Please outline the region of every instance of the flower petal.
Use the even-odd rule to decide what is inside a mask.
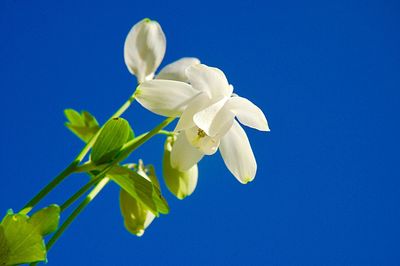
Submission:
[[[255,176],[257,168],[257,164],[248,139],[246,134],[241,126],[235,121],[233,125],[226,135],[221,139],[220,150],[223,159],[227,167],[233,175],[237,178],[239,182],[245,184],[253,180]]]
[[[229,129],[232,125],[234,118],[234,114],[227,108],[225,106],[226,102],[230,99],[227,97],[225,97],[211,105],[197,113],[193,116],[193,120],[196,125],[203,130],[207,135],[212,136],[217,136],[215,135],[223,136]]]
[[[252,102],[245,98],[237,96],[238,97],[231,97],[226,105],[226,107],[234,113],[239,121],[243,124],[250,127],[257,129],[261,131],[270,131],[267,120],[264,114],[261,109],[252,103]]]
[[[191,87],[189,84],[183,82],[167,80],[151,80],[140,84],[136,91],[135,98],[145,108],[155,113],[163,116],[172,117],[180,116],[189,103],[199,92]]]
[[[158,22],[148,19],[144,19],[133,26],[126,38],[124,48],[124,59],[129,71],[134,75],[136,75],[139,83],[152,78],[156,70],[160,64],[165,54],[166,46],[166,39],[161,27]]]
[[[220,138],[207,136],[205,132],[196,126],[195,127],[188,129],[184,131],[186,135],[187,139],[191,145],[198,149],[203,153],[207,155],[211,155],[215,153],[218,149],[218,147],[220,143]]]
[[[232,93],[232,86],[230,86],[223,72],[217,68],[209,67],[203,64],[197,64],[199,65],[194,65],[186,69],[186,74],[189,81],[195,89],[207,92],[210,96],[213,99],[230,96]]]
[[[204,155],[202,152],[194,147],[188,142],[185,132],[179,133],[171,151],[171,166],[181,171],[186,171],[193,167]]]
[[[186,69],[191,66],[193,65],[200,64],[200,60],[196,58],[182,58],[164,67],[159,73],[156,78],[156,79],[160,79],[171,80],[180,81],[188,83],[188,79],[186,75]]]
[[[206,92],[202,92],[198,94],[198,95],[194,97],[182,114],[180,118],[174,131],[176,132],[190,128],[194,127],[195,125],[193,118],[194,114],[206,106],[209,101],[210,100]]]

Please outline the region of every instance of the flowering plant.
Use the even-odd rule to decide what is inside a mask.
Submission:
[[[46,261],[47,253],[71,223],[111,180],[120,187],[120,209],[126,229],[134,235],[141,236],[156,217],[169,212],[169,206],[161,192],[161,187],[152,164],[144,164],[141,159],[136,163],[124,163],[135,150],[156,135],[165,135],[163,166],[163,178],[168,189],[179,199],[183,199],[194,192],[198,178],[198,162],[206,155],[212,155],[219,150],[227,167],[240,183],[244,184],[254,180],[257,166],[247,135],[239,123],[263,131],[269,131],[268,123],[262,111],[250,101],[235,94],[225,75],[220,69],[201,64],[198,58],[183,58],[168,65],[155,74],[164,56],[166,49],[166,39],[161,27],[156,21],[145,19],[133,26],[125,40],[124,57],[128,70],[137,78],[138,86],[132,95],[110,118],[104,125],[100,126],[93,115],[85,111],[65,110],[67,128],[86,144],[72,162],[17,213],[9,210],[0,225],[0,265],[13,265],[27,263],[34,265],[41,261]],[[75,173],[85,173],[90,177],[89,181],[61,205],[54,204],[32,212],[43,198],[66,178]],[[128,121],[121,117],[135,100],[142,106],[154,113],[167,117],[164,121],[147,132],[136,136]],[[59,226],[61,214],[79,199],[82,199],[77,208]],[[175,120],[178,120],[174,130],[170,131],[164,129]],[[45,243],[44,238],[49,235],[49,240]]]

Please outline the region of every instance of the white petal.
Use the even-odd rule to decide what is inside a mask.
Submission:
[[[156,79],[160,79],[173,80],[180,81],[188,83],[188,79],[186,75],[186,69],[191,66],[193,65],[200,64],[200,63],[199,59],[195,58],[182,58],[164,67],[159,73],[156,78]]]
[[[217,68],[209,67],[203,64],[197,64],[199,65],[194,65],[186,69],[186,74],[190,82],[195,89],[207,92],[212,99],[218,98],[231,96],[232,92],[232,88],[229,84],[223,72]]]
[[[239,121],[243,124],[250,127],[257,129],[261,131],[270,131],[267,120],[264,114],[261,109],[252,103],[252,102],[245,98],[239,97],[231,97],[226,105],[226,108],[230,109],[236,116]]]
[[[166,39],[161,27],[158,22],[148,19],[144,19],[132,27],[126,38],[124,48],[124,59],[129,71],[134,75],[136,75],[139,83],[141,83],[147,79],[151,78],[163,59],[166,48]]]
[[[147,211],[147,215],[144,223],[144,229],[146,229],[152,222],[155,218],[156,217],[151,211]]]
[[[142,106],[151,111],[162,116],[173,117],[180,116],[189,103],[199,92],[191,87],[189,84],[183,82],[167,80],[150,80],[139,85],[135,95],[136,99]]]
[[[220,150],[223,159],[227,167],[231,172],[241,183],[245,184],[253,180],[256,174],[257,166],[255,158],[253,152],[246,134],[241,126],[235,121],[233,125],[226,135],[221,139]]]
[[[198,149],[203,153],[207,155],[211,155],[215,153],[218,149],[218,147],[220,143],[220,138],[207,136],[205,132],[196,126],[195,127],[188,129],[184,131],[186,135],[187,139],[191,145]]]
[[[196,113],[203,108],[208,104],[210,100],[208,95],[204,92],[200,92],[196,97],[194,97],[182,114],[179,120],[175,129],[176,132],[179,131],[194,127],[195,125],[193,119],[194,114]]]
[[[171,151],[171,166],[181,171],[186,171],[193,167],[204,155],[201,151],[192,146],[187,140],[185,132],[179,133]]]
[[[218,135],[223,136],[231,126],[234,119],[234,115],[229,109],[225,107],[225,103],[230,99],[227,97],[225,97],[197,113],[193,116],[193,120],[198,127],[205,131],[208,136],[214,136]]]

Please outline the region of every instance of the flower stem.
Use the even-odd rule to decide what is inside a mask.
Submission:
[[[90,150],[93,145],[97,139],[100,133],[101,128],[90,140],[76,157],[72,163],[68,166],[37,194],[22,208],[21,213],[28,214],[35,206],[37,204],[49,193],[67,177],[75,171],[78,166]],[[109,118],[109,120],[115,117],[121,116],[130,106],[135,99],[135,94],[132,94],[126,102]]]
[[[115,162],[119,162],[127,157],[131,153],[146,142],[155,135],[157,134],[164,128],[172,122],[175,118],[171,117],[166,119],[153,129],[150,131],[144,134],[139,136],[128,142],[123,146],[120,153],[117,157],[115,161]]]
[[[71,205],[84,194],[94,185],[99,182],[101,178],[100,178],[94,177],[96,178],[93,178],[86,184],[80,189],[72,196],[63,203],[60,207],[60,211],[62,212],[66,209]]]
[[[62,234],[68,227],[72,222],[85,208],[98,194],[105,186],[109,181],[109,178],[105,177],[100,181],[86,197],[72,213],[60,227],[52,237],[46,245],[47,251],[51,250],[50,249],[55,243]]]
[[[175,134],[173,131],[161,130],[157,133],[159,134],[169,136],[174,136]]]
[[[58,175],[47,185],[34,197],[26,204],[20,212],[20,213],[24,214],[28,214],[38,202],[42,199],[53,189],[68,176],[72,173],[74,172],[74,170],[78,163],[74,161]]]

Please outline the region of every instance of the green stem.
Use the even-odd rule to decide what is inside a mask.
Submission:
[[[84,194],[94,185],[99,182],[101,178],[95,177],[94,177],[86,184],[80,189],[72,196],[63,203],[60,207],[60,211],[62,212],[64,211]]]
[[[120,153],[115,160],[115,162],[119,162],[124,159],[135,150],[146,142],[155,135],[157,134],[164,128],[172,122],[175,118],[167,118],[152,130],[147,133],[143,134],[128,142],[123,146]]]
[[[28,214],[37,203],[43,198],[53,189],[68,176],[72,173],[74,172],[74,170],[78,163],[74,161],[57,176],[47,185],[34,197],[26,204],[20,212],[20,213],[24,214]]]
[[[96,165],[90,161],[87,161],[81,165],[77,166],[74,171],[74,173],[84,173],[99,169],[103,165]]]
[[[86,197],[72,213],[60,227],[52,237],[49,241],[46,246],[48,252],[58,239],[73,221],[85,208],[98,194],[105,186],[109,181],[109,178],[105,177],[100,181]]]
[[[49,193],[67,177],[75,171],[78,166],[90,150],[93,145],[97,139],[100,133],[101,128],[90,140],[76,157],[72,163],[66,168],[47,185],[36,195],[25,205],[21,211],[24,214],[28,214],[35,206],[37,204]],[[128,100],[109,118],[109,120],[115,117],[121,116],[130,106],[135,99],[135,93],[130,96]]]
[[[176,134],[174,132],[165,130],[161,130],[157,133],[159,134],[169,136],[173,136]]]

